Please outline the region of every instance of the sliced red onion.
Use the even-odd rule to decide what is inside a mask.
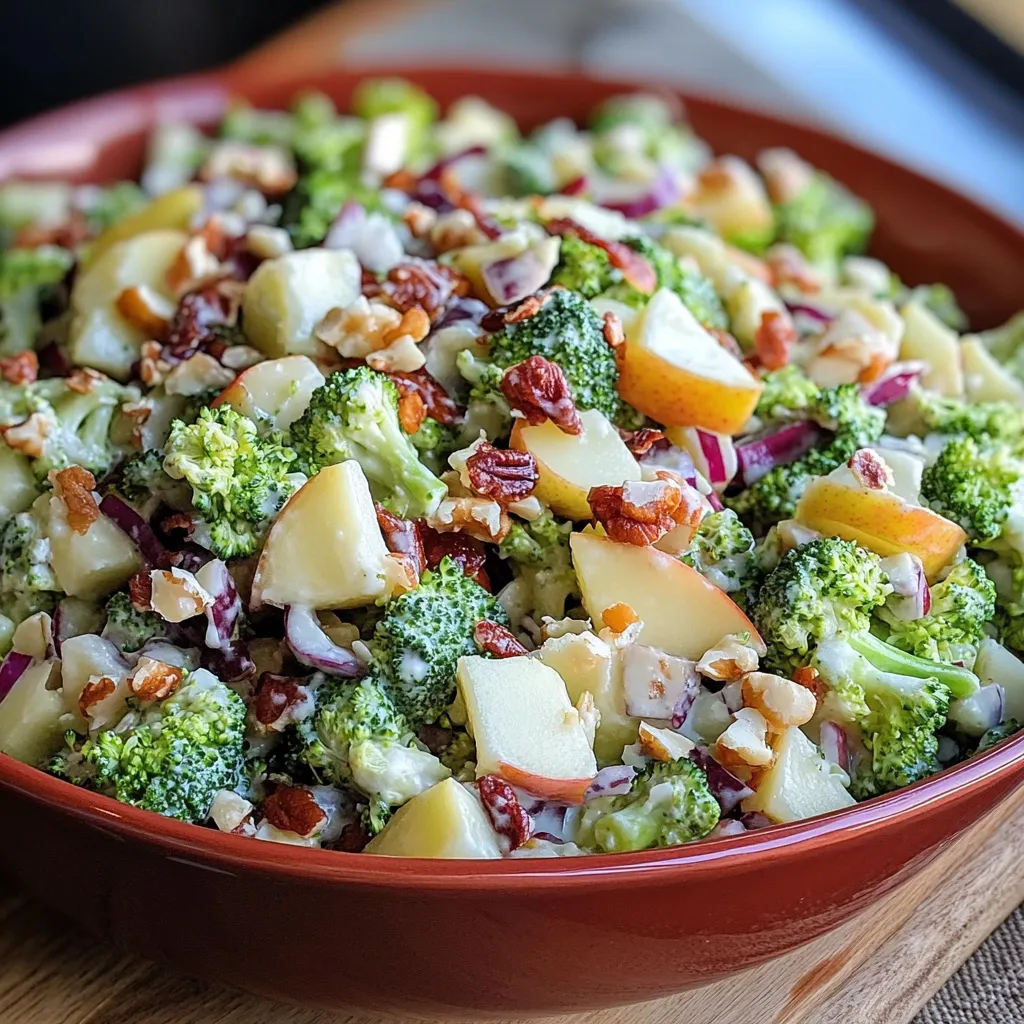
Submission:
[[[738,462],[731,437],[696,428],[696,435],[707,469],[705,475],[713,486],[723,486],[729,483],[735,474]]]
[[[888,609],[898,618],[905,621],[915,621],[929,614],[931,605],[931,594],[921,562],[912,556],[910,580],[901,580],[900,574],[889,574],[890,581],[894,586],[894,594],[886,602]]]
[[[33,662],[33,658],[29,655],[13,651],[7,654],[0,666],[0,702],[4,699],[23,674]]]
[[[565,842],[565,817],[568,805],[535,797],[523,790],[516,788],[514,789],[522,807],[530,817],[532,823],[531,836],[545,835],[554,837],[554,841]]]
[[[907,397],[912,387],[920,376],[920,371],[914,370],[905,370],[865,386],[862,391],[865,400],[870,404],[876,406],[887,406]]]
[[[803,302],[786,302],[785,304],[790,313],[796,316],[802,316],[812,321],[817,325],[829,325],[834,318],[833,314],[813,305]]]
[[[687,678],[687,684],[679,693],[673,707],[670,721],[673,728],[678,729],[683,725],[700,691],[700,684],[699,677],[694,672],[693,679]]]
[[[481,301],[470,297],[460,297],[451,302],[433,329],[437,331],[452,324],[468,320],[478,324],[490,311],[490,307]]]
[[[359,228],[366,219],[366,211],[362,205],[353,201],[347,201],[342,206],[331,225],[322,243],[323,247],[333,249],[352,248]]]
[[[825,721],[820,724],[819,737],[819,746],[826,759],[848,773],[851,766],[849,743],[847,735],[842,726],[833,721]]]
[[[712,491],[712,492],[704,496],[715,512],[723,511],[725,507],[724,505],[716,493]]]
[[[570,181],[560,190],[560,194],[570,196],[578,196],[584,194],[589,191],[590,187],[587,176],[581,174]]]
[[[350,202],[344,205],[322,244],[328,249],[350,249],[364,268],[374,273],[386,273],[403,260],[405,256],[401,240],[391,220],[380,213],[367,214],[363,207],[356,203]]]
[[[539,255],[535,247],[530,247],[519,255],[496,261],[485,266],[481,275],[485,286],[494,299],[502,305],[511,305],[519,302],[536,292],[547,283],[551,273],[551,264]]]
[[[212,552],[192,542],[188,542],[170,555],[175,566],[184,570],[195,573],[214,558]]]
[[[439,160],[420,177],[419,182],[435,182],[439,180],[444,172],[462,159],[469,157],[486,155],[487,149],[481,145],[475,145],[444,157]]]
[[[802,421],[789,424],[769,434],[742,443],[736,447],[739,470],[744,486],[750,486],[777,466],[790,464],[800,458],[821,440],[825,433],[821,427],[812,421]]]
[[[599,200],[600,204],[608,209],[616,211],[629,218],[639,218],[675,204],[680,196],[679,184],[674,173],[669,168],[661,167],[652,183],[642,192],[632,197],[620,199],[609,196]]]
[[[740,820],[734,819],[725,819],[720,821],[706,838],[716,838],[725,837],[743,834],[747,831],[746,827]]]
[[[690,750],[689,758],[702,769],[706,775],[709,789],[720,805],[723,814],[728,814],[744,800],[754,795],[755,791],[715,761],[706,748],[698,746]]]
[[[775,823],[762,812],[753,811],[742,814],[739,820],[741,821],[747,830],[756,830],[772,826]]]
[[[225,682],[233,682],[247,678],[253,673],[255,665],[249,654],[248,647],[244,641],[235,640],[225,649],[205,649],[200,652],[200,657],[203,667]]]
[[[242,603],[233,579],[229,572],[225,563],[219,559],[213,559],[201,567],[196,573],[196,581],[214,598],[213,603],[206,608],[205,613],[208,623],[205,636],[205,643],[208,648],[223,651],[231,649],[235,630],[242,613]]]
[[[355,678],[366,674],[367,668],[352,652],[334,643],[323,630],[312,608],[307,606],[289,605],[285,614],[285,636],[292,653],[300,663],[335,676]]]
[[[627,765],[611,765],[600,770],[594,778],[584,796],[584,802],[603,796],[622,794],[628,791],[635,775],[635,769]]]
[[[99,510],[125,533],[135,545],[148,568],[168,568],[173,564],[172,555],[157,537],[153,530],[138,512],[116,495],[106,495],[99,503]]]

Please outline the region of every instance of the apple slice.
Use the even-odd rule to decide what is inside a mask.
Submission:
[[[989,401],[1005,401],[1024,408],[1024,384],[1005,370],[993,356],[978,336],[966,336],[961,339],[960,350],[966,395],[970,402]]]
[[[584,531],[571,535],[570,542],[573,561],[582,593],[584,607],[594,623],[601,623],[604,611],[620,602],[629,605],[644,625],[636,641],[675,656],[697,661],[725,635],[748,632],[754,645],[763,651],[763,644],[753,624],[731,599],[694,569],[670,555],[651,547],[620,544],[596,533]]]
[[[450,777],[416,796],[398,809],[382,831],[366,847],[364,853],[410,857],[496,859],[502,857],[496,835],[480,802],[465,786]]]
[[[665,426],[696,426],[719,433],[732,434],[740,430],[752,415],[763,386],[750,371],[701,326],[675,293],[662,288],[652,297],[643,314],[634,325],[621,352],[619,390],[624,400]]]
[[[301,417],[308,405],[313,391],[324,384],[325,378],[312,360],[303,354],[262,361],[244,370],[212,403],[213,408],[225,403],[257,423],[266,423],[274,430],[284,430]]]
[[[457,676],[460,694],[466,707],[469,728],[477,746],[477,778],[494,773],[540,797],[579,803],[597,771],[594,753],[560,674],[536,659],[525,656],[497,660],[474,656],[459,659]]]
[[[923,361],[928,368],[921,378],[922,385],[947,397],[961,397],[964,391],[964,379],[961,365],[957,334],[948,327],[918,301],[911,301],[898,310],[904,322],[905,330],[900,344],[899,359],[905,361]]]
[[[1000,684],[1004,692],[1004,720],[1014,719],[1024,724],[1024,663],[1013,653],[991,638],[986,638],[981,644],[973,669],[984,686],[994,683]]]
[[[919,505],[921,486],[925,464],[924,457],[907,451],[878,444],[874,448],[889,467],[893,474],[894,480],[890,491],[912,505]]]
[[[64,702],[60,689],[50,689],[48,685],[57,667],[57,662],[45,661],[28,667],[0,703],[0,752],[26,763],[38,765],[62,746],[65,728],[61,718],[64,710]]]
[[[366,479],[358,463],[353,460],[326,467],[305,483],[287,502],[273,524],[257,565],[252,586],[251,606],[301,604],[317,609],[339,609],[367,605],[389,593],[393,562],[384,543]]]
[[[758,779],[755,794],[742,802],[743,812],[761,811],[775,823],[787,823],[851,806],[856,802],[846,790],[838,774],[833,773],[828,763],[814,744],[797,726],[788,728],[772,740],[775,758],[772,764]]]
[[[827,536],[836,536],[853,541],[882,556],[907,552],[919,558],[930,581],[950,561],[967,539],[962,528],[927,508],[909,503],[891,491],[869,489],[859,486],[851,473],[849,481],[840,477],[829,476],[813,480],[798,503],[795,516],[799,522]]]
[[[579,414],[584,428],[579,435],[566,434],[550,421],[534,426],[527,425],[523,419],[516,418],[510,440],[510,447],[529,452],[537,461],[539,477],[534,493],[541,501],[547,503],[557,515],[578,520],[591,520],[592,514],[588,500],[590,488],[602,485],[619,485],[627,481],[639,481],[642,476],[641,468],[610,421],[597,410],[585,410]]]
[[[324,345],[312,334],[316,325],[330,309],[350,305],[361,294],[361,269],[351,250],[330,250],[322,248],[309,248],[264,261],[253,274],[246,286],[242,302],[243,328],[249,342],[270,358],[296,353],[313,356],[324,350]]]

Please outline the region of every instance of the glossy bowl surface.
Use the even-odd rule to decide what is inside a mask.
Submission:
[[[405,860],[292,848],[195,828],[77,789],[0,754],[0,868],[37,896],[103,936],[193,974],[302,1003],[468,1017],[580,1010],[649,999],[716,980],[782,953],[832,928],[891,889],[1009,794],[1024,778],[1023,735],[975,759],[892,795],[812,820],[740,836],[648,853],[575,859],[486,862]],[[708,100],[685,97],[695,129],[717,149],[750,157],[767,146],[787,144],[871,201],[880,219],[873,252],[893,265],[909,284],[943,280],[953,286],[976,326],[992,326],[1024,306],[1024,233],[964,197],[895,164],[819,132]],[[215,120],[232,94],[279,106],[301,85],[322,88],[343,104],[360,76],[341,73],[282,83],[231,72],[146,86],[84,102],[0,134],[0,176],[55,176],[98,182],[136,174],[147,130],[161,119]],[[513,113],[525,127],[558,115],[582,118],[596,101],[635,84],[533,73],[400,69],[444,102],[475,92]]]

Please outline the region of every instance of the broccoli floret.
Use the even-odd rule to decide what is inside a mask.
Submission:
[[[986,731],[979,740],[975,753],[980,754],[1020,731],[1022,724],[1016,719],[1011,718],[1005,722]]]
[[[454,430],[431,417],[427,417],[416,432],[410,435],[409,438],[423,463],[433,474],[439,475],[447,469],[447,457],[459,448],[458,438]]]
[[[781,519],[793,517],[797,503],[810,480],[817,476],[825,475],[844,463],[860,448],[869,446],[879,438],[883,432],[886,415],[884,410],[868,404],[856,385],[841,385],[837,387],[821,389],[816,398],[806,407],[805,416],[832,433],[832,438],[794,462],[774,467],[747,489],[728,499],[726,503],[748,522],[759,533]]]
[[[367,816],[372,834],[379,832],[390,816],[392,809],[401,806],[427,789],[448,777],[450,773],[436,756],[412,743],[404,744],[373,739],[354,742],[349,749],[349,762],[354,788],[368,801]]]
[[[697,764],[685,758],[667,762],[654,762],[634,777],[629,792],[620,796],[602,797],[588,802],[581,817],[576,837],[577,844],[604,852],[627,852],[676,845],[702,838],[712,831],[720,818],[720,807],[709,788],[706,775]]]
[[[236,101],[229,107],[219,127],[219,134],[221,138],[234,140],[260,146],[272,145],[286,148],[291,146],[294,133],[293,116],[283,111],[258,109],[243,101]]]
[[[114,483],[117,490],[131,503],[143,504],[154,495],[159,495],[183,486],[171,478],[164,469],[164,454],[162,450],[150,449],[132,455],[125,459],[118,468]]]
[[[475,763],[477,755],[475,742],[466,730],[456,729],[453,733],[452,739],[440,753],[441,763],[451,771],[457,778],[461,778],[468,765]],[[470,780],[474,777],[470,774]]]
[[[723,592],[730,594],[741,607],[747,608],[760,581],[761,574],[755,550],[755,539],[750,531],[732,510],[727,509],[708,515],[702,520],[689,548],[681,557],[684,562],[697,570]]]
[[[225,405],[214,409],[204,409],[195,423],[174,422],[165,448],[164,469],[172,479],[184,479],[191,485],[193,503],[205,526],[204,545],[222,558],[245,557],[257,551],[273,517],[302,480],[290,475],[295,454],[272,438],[261,439],[253,422]]]
[[[500,150],[500,162],[504,175],[504,182],[508,194],[513,196],[548,195],[556,191],[558,186],[550,157],[543,149],[534,142],[526,141],[517,141]]]
[[[597,409],[613,420],[619,417],[623,405],[617,391],[618,371],[614,352],[604,339],[602,321],[583,296],[568,290],[560,289],[553,292],[537,314],[519,322],[506,324],[502,332],[491,337],[490,357],[494,364],[505,369],[538,354],[558,364],[565,374],[578,409]]]
[[[354,114],[369,120],[387,114],[397,113],[405,115],[408,124],[409,138],[408,151],[416,151],[424,145],[428,130],[436,119],[438,111],[437,103],[430,95],[409,81],[399,78],[368,79],[360,83],[353,94],[351,106]]]
[[[509,532],[499,545],[499,555],[512,562],[516,576],[525,590],[523,603],[538,622],[544,616],[560,619],[564,617],[567,600],[579,597],[578,581],[571,563],[569,541],[572,531],[572,523],[558,521],[549,509],[531,522],[514,522]]]
[[[891,658],[875,659],[839,636],[819,644],[812,663],[830,692],[825,699],[830,712],[857,724],[867,752],[855,769],[850,792],[860,800],[900,788],[939,770],[937,730],[945,723],[950,697],[950,688],[937,678],[900,672]]]
[[[436,569],[424,572],[418,587],[392,600],[375,630],[372,645],[374,661],[383,684],[398,708],[415,726],[435,720],[453,699],[458,658],[477,653],[473,638],[474,625],[485,619],[508,625],[507,615],[494,597],[466,575],[457,563],[445,556]]]
[[[981,333],[979,336],[996,360],[1003,364],[1008,371],[1019,379],[1024,380],[1024,311],[1015,315],[1003,325]]]
[[[74,255],[68,250],[55,245],[44,245],[34,248],[9,249],[0,253],[0,301],[6,301],[28,289],[36,289],[61,282],[74,262]]]
[[[324,238],[343,205],[350,201],[360,204],[369,212],[382,212],[379,191],[368,187],[361,183],[357,166],[340,170],[316,167],[301,174],[295,186],[284,201],[281,223],[287,229],[296,248],[318,245]],[[357,157],[360,140],[357,136],[351,143],[353,152]]]
[[[868,629],[872,612],[885,601],[892,588],[877,556],[854,543],[836,538],[822,538],[786,552],[760,589],[753,613],[756,625],[768,648],[765,664],[770,670],[786,674],[807,663],[814,646],[840,631],[860,631]]]
[[[113,643],[123,652],[134,652],[140,650],[149,640],[167,635],[167,622],[153,612],[139,611],[133,605],[129,594],[125,591],[119,591],[110,596],[105,607],[106,622],[102,631],[102,637]]]
[[[148,201],[145,193],[135,182],[122,181],[103,188],[97,188],[91,193],[85,206],[85,213],[91,232],[100,233],[115,224],[124,217],[141,209]]]
[[[967,435],[978,441],[996,440],[1017,441],[1024,433],[1024,409],[1007,402],[998,401],[984,402],[968,402],[944,397],[934,392],[918,389],[914,397],[915,404],[927,432],[954,435]]]
[[[636,93],[611,97],[600,104],[592,113],[588,126],[595,135],[595,156],[602,165],[615,174],[623,159],[633,166],[637,155],[648,158],[653,164],[695,170],[706,156],[706,147],[695,135],[688,125],[676,121],[673,110],[662,97],[650,94]]]
[[[85,741],[77,752],[58,758],[50,769],[76,783],[112,795],[121,802],[193,823],[205,821],[217,791],[241,786],[245,778],[244,745],[245,704],[241,697],[209,673],[201,669],[191,674],[174,694],[158,704],[131,712],[116,726]]]
[[[879,613],[888,627],[886,639],[889,644],[918,656],[940,661],[972,664],[984,635],[984,626],[995,617],[996,587],[979,564],[970,559],[966,559],[953,567],[945,579],[930,588],[931,601],[929,614],[914,620],[903,620],[886,613],[884,607]]]
[[[396,514],[409,519],[430,514],[447,493],[445,485],[420,462],[416,448],[401,426],[398,409],[399,396],[395,384],[385,375],[362,366],[332,374],[325,383],[314,391],[305,413],[290,429],[290,442],[298,456],[300,466],[311,476],[324,467],[350,459],[357,460],[365,473],[375,498]]]
[[[785,419],[795,414],[803,413],[814,405],[822,390],[793,363],[781,369],[768,373],[762,379],[763,388],[754,414],[763,420]]]
[[[551,279],[551,284],[558,285],[592,299],[622,282],[622,275],[611,263],[607,250],[572,235],[562,238],[559,262]],[[638,291],[625,287],[631,294],[619,294],[615,297],[632,305],[641,305],[644,298]]]
[[[821,266],[835,267],[843,256],[864,252],[874,226],[874,215],[870,206],[853,195],[823,171],[815,171],[805,187],[794,197],[776,207],[778,238],[799,248],[810,261]]]
[[[971,437],[956,437],[945,446],[934,464],[925,469],[922,480],[921,495],[933,510],[960,525],[975,543],[990,543],[998,538],[1012,506],[1018,498],[1024,476],[1024,466],[1005,445],[981,445]]]
[[[49,544],[37,511],[33,509],[14,514],[0,521],[0,623],[3,627],[0,633],[4,640],[0,647],[9,647],[10,633],[17,624],[35,612],[52,610],[62,592],[49,563]]]

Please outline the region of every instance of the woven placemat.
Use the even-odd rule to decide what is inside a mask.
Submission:
[[[1021,1024],[1024,1020],[1024,906],[1017,909],[981,946],[914,1019],[913,1024]]]

